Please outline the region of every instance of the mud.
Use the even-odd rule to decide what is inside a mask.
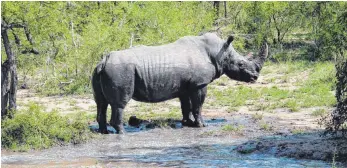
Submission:
[[[322,132],[312,132],[310,133],[305,133],[298,135],[272,136],[257,138],[256,140],[252,140],[238,146],[235,150],[241,153],[263,153],[274,155],[280,157],[282,156],[300,159],[324,160],[329,162],[333,160],[337,161],[344,162],[344,167],[347,167],[347,140],[345,139],[330,137],[322,137]]]

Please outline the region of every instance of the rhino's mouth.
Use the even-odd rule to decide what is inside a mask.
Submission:
[[[248,82],[252,83],[255,83],[257,81],[258,77],[259,76],[252,76],[251,78],[250,76],[250,81]]]

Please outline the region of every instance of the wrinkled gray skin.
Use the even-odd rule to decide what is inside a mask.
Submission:
[[[143,102],[159,102],[175,98],[179,98],[183,116],[182,125],[189,126],[202,127],[204,124],[201,114],[201,109],[204,102],[207,90],[207,85],[225,73],[231,79],[247,82],[255,82],[257,78],[268,53],[268,48],[266,42],[262,47],[258,56],[254,59],[244,57],[235,51],[231,44],[234,37],[230,36],[227,41],[221,39],[216,35],[212,33],[208,33],[201,36],[187,36],[180,39],[173,43],[160,46],[141,46],[119,51],[114,51],[108,54],[97,66],[94,71],[92,81],[94,96],[97,106],[97,120],[99,124],[99,129],[101,133],[107,133],[106,122],[106,113],[107,107],[110,103],[112,111],[110,125],[116,129],[118,133],[123,133],[122,117],[123,111],[127,103],[132,99]],[[189,117],[191,113],[196,121],[192,121]]]

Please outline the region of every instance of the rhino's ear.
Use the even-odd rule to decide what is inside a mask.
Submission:
[[[229,36],[226,43],[226,46],[229,46],[234,39],[234,37],[233,36]]]

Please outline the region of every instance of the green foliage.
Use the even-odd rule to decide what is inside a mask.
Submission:
[[[244,128],[244,126],[242,125],[237,125],[239,126],[235,125],[227,124],[229,125],[224,125],[222,128],[223,131],[234,132],[241,132]]]
[[[204,30],[210,30],[213,22],[213,11],[204,9],[212,5],[206,2],[185,2],[181,3],[175,2],[6,2],[2,4],[2,18],[10,23],[20,23],[28,26],[35,42],[31,45],[26,39],[26,35],[19,29],[14,29],[10,36],[10,40],[14,43],[14,34],[20,38],[21,44],[17,45],[13,44],[18,61],[19,72],[31,78],[38,78],[34,84],[36,90],[46,95],[63,94],[69,94],[90,92],[89,78],[93,69],[102,56],[104,54],[110,51],[124,49],[138,45],[157,45],[174,41],[183,36],[188,35],[195,35]],[[25,48],[32,48],[39,49],[40,55],[24,54],[20,52]]]
[[[218,22],[224,37],[233,33],[236,37],[233,46],[242,53],[247,53],[247,50],[256,50],[265,38],[271,46],[270,58],[275,61],[288,61],[300,59],[331,59],[338,55],[346,55],[346,10],[346,2],[226,2],[227,11],[219,10],[221,12],[226,12],[227,16],[221,15],[217,18],[212,2],[4,2],[1,7],[2,19],[9,23],[19,23],[27,26],[33,39],[33,43],[29,42],[26,35],[22,29],[10,29],[9,37],[17,60],[20,77],[20,83],[26,83],[31,80],[31,86],[37,91],[47,95],[85,93],[91,91],[89,79],[94,67],[103,55],[109,51],[125,49],[137,45],[157,45],[172,42],[185,35],[196,35],[200,32],[204,32],[217,28],[212,25]],[[21,51],[35,47],[41,54],[35,55],[29,53],[23,54]],[[20,44],[15,44],[15,35],[20,40]],[[6,55],[3,49],[1,54]],[[7,58],[2,56],[2,60]]]
[[[347,35],[347,11],[345,10],[347,7],[347,2],[318,2],[316,3],[311,3],[309,7],[309,12],[313,14],[312,20],[312,24],[313,30],[311,35],[314,39],[317,48],[315,48],[314,52],[315,56],[314,59],[319,59],[323,60],[336,59],[337,56],[341,56],[346,57],[346,53],[347,47],[346,43]]]
[[[77,144],[85,141],[92,136],[87,124],[86,117],[82,112],[70,118],[59,115],[57,111],[49,112],[44,112],[42,107],[32,102],[26,110],[16,112],[12,119],[6,119],[2,120],[1,127],[2,127],[1,132],[2,137],[1,141],[2,143],[2,147],[13,150],[19,150],[38,149],[47,148],[54,145],[61,144],[72,143]]]
[[[341,130],[343,136],[347,137],[347,83],[347,62],[346,60],[336,65],[336,70],[337,68],[336,75],[337,79],[336,88],[336,92],[335,92],[337,103],[336,110],[335,108],[334,112],[322,119],[322,124],[324,124],[326,128],[325,134],[330,133],[328,134],[338,135]]]

